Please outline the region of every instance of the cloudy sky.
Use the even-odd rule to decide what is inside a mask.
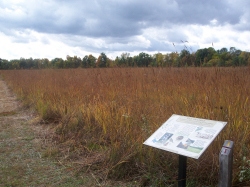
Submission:
[[[152,54],[159,52],[165,53],[179,51],[185,48],[193,52],[200,48],[214,47],[216,49],[235,47],[241,50],[250,51],[250,0],[244,0],[136,0],[1,0],[0,3],[0,58],[4,59],[35,58],[47,58],[52,59],[56,57],[66,58],[66,55],[83,57],[86,55],[92,54],[97,57],[102,52],[112,59],[126,52],[132,56],[142,52],[146,52]]]

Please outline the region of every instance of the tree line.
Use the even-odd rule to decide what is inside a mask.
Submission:
[[[234,47],[226,48],[222,48],[219,50],[218,51],[211,47],[208,48],[200,49],[195,52],[190,53],[190,51],[184,48],[180,53],[176,52],[172,52],[167,54],[157,53],[152,55],[142,52],[132,57],[129,53],[122,53],[118,58],[118,56],[113,60],[107,57],[105,53],[101,53],[98,58],[92,55],[87,55],[82,58],[76,56],[70,57],[72,56],[67,55],[65,60],[61,58],[55,58],[49,61],[47,58],[37,59],[30,58],[28,59],[23,58],[11,60],[0,59],[0,69],[37,69],[54,68],[58,69],[65,68],[79,68],[112,67],[186,67],[190,66],[197,67],[208,67],[217,66],[221,67],[236,66],[245,66],[250,65],[250,52],[242,51]]]

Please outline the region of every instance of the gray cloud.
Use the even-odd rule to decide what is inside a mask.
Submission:
[[[147,0],[125,0],[121,1],[113,0],[70,0],[48,0],[26,1],[15,2],[14,0],[4,1],[0,1],[0,31],[13,38],[13,42],[22,43],[28,43],[37,39],[35,38],[30,38],[28,31],[34,31],[40,33],[48,34],[52,36],[57,35],[62,41],[71,46],[78,46],[85,50],[100,51],[98,50],[131,51],[140,50],[159,51],[164,50],[171,51],[184,49],[181,40],[189,39],[187,34],[184,29],[176,30],[178,28],[192,29],[192,25],[217,27],[216,26],[230,25],[232,29],[240,31],[250,31],[250,10],[248,7],[249,2],[246,0],[229,1],[225,0],[211,0],[207,1],[203,0],[161,0],[157,1]],[[218,40],[216,36],[205,39],[208,42]],[[49,44],[49,38],[42,38],[41,43]],[[196,35],[202,35],[202,31],[196,30]],[[192,44],[194,49],[198,48],[197,44]],[[154,33],[160,29],[162,33]],[[176,44],[174,50],[172,43]],[[155,32],[150,31],[151,27]]]
[[[199,24],[204,25],[208,24],[211,20],[215,19],[221,24],[229,23],[232,24],[237,24],[239,21],[241,15],[242,17],[242,13],[240,10],[236,9],[235,8],[234,4],[230,4],[229,1],[223,0],[218,1],[216,0],[205,1],[195,0],[184,1],[182,0],[177,0],[179,7],[179,11],[181,12],[181,16],[177,17],[177,21],[182,23]]]
[[[191,0],[187,1],[181,0],[161,0],[156,2],[148,0],[129,1],[131,0],[117,2],[113,0],[109,1],[105,0],[101,1],[92,1],[88,0],[83,2],[78,0],[64,1],[50,1],[38,1],[31,3],[30,2],[16,6],[16,11],[8,4],[0,5],[3,9],[9,8],[15,12],[14,15],[5,11],[4,17],[1,17],[1,23],[11,28],[23,29],[26,28],[33,29],[39,32],[50,33],[75,34],[96,37],[103,37],[112,36],[116,37],[121,36],[128,36],[141,34],[143,28],[155,26],[173,26],[176,24],[208,24],[212,19],[216,19],[221,24],[227,23],[234,24],[239,23],[240,19],[243,15],[242,11],[235,9],[233,4],[231,4],[224,0],[219,1],[215,0],[209,1]]]

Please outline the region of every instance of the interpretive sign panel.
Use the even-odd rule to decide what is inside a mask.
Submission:
[[[217,121],[190,117],[173,114],[169,119],[144,142],[144,144],[150,146],[181,155],[197,159],[199,158],[211,143],[225,126],[228,122]]]

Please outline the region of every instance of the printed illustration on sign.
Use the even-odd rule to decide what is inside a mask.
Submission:
[[[163,134],[160,134],[153,139],[153,142],[156,143],[163,144],[163,145],[167,143],[167,141],[171,138],[173,134],[166,132],[166,133],[162,135]]]

